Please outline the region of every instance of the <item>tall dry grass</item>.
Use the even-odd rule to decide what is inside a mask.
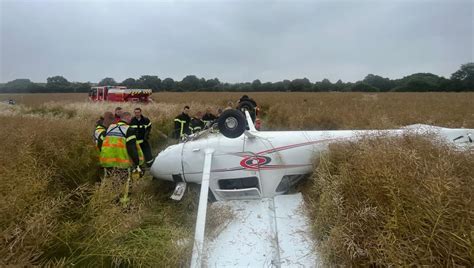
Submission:
[[[267,117],[265,123],[268,128],[275,129],[372,129],[394,128],[417,123],[421,123],[449,127],[459,127],[474,128],[474,95],[469,93],[454,94],[446,93],[432,93],[428,94],[414,93],[396,93],[374,94],[350,93],[320,93],[322,94],[306,95],[302,94],[299,98],[289,96],[282,99],[289,104],[283,104],[281,100],[279,105],[270,105],[266,113]]]
[[[327,265],[364,267],[371,266],[387,266],[472,267],[474,263],[474,165],[474,151],[459,152],[443,144],[435,143],[428,137],[406,136],[398,138],[381,137],[367,138],[357,142],[344,143],[331,145],[329,152],[320,158],[312,179],[311,188],[305,196],[311,212],[315,236],[319,241],[319,246]]]
[[[2,124],[0,131],[1,143],[0,164],[0,209],[1,213],[0,266],[30,266],[34,265],[55,266],[154,266],[158,264],[165,266],[182,266],[188,262],[195,201],[192,195],[180,204],[169,201],[170,185],[154,181],[149,177],[135,184],[133,188],[130,208],[125,211],[114,202],[120,189],[113,188],[108,180],[98,183],[97,155],[92,143],[90,125],[88,121],[77,118],[66,120],[62,117],[42,116],[35,114],[0,116]]]
[[[25,105],[31,107],[35,107],[48,102],[55,101],[62,101],[70,103],[75,102],[84,102],[88,100],[88,93],[44,93],[26,94],[14,93],[10,94],[4,93],[0,93],[0,102],[11,99],[13,99],[19,104]]]
[[[247,94],[256,100],[262,110],[262,115],[265,129],[293,130],[300,129],[376,129],[397,127],[417,123],[431,124],[448,127],[459,127],[474,128],[474,93],[310,93],[280,92],[263,93],[212,92],[172,93],[153,93],[154,104],[141,107],[149,107],[147,114],[161,116],[153,112],[161,106],[166,108],[158,111],[168,110],[170,118],[180,112],[183,105],[191,105],[191,112],[202,111],[209,106],[215,110],[219,107],[226,107],[228,101],[233,101],[235,105],[242,94]],[[75,105],[86,103],[87,94],[83,93],[65,94],[0,94],[0,99],[16,98],[20,104],[30,107],[37,107],[50,102]],[[110,107],[123,104],[99,104],[89,111],[101,112],[104,107]]]
[[[189,194],[182,203],[174,203],[167,199],[173,185],[153,182],[148,178],[134,185],[131,208],[124,212],[113,201],[117,193],[107,182],[98,185],[97,159],[92,142],[94,123],[100,115],[119,106],[130,112],[138,105],[126,103],[92,103],[85,101],[85,94],[27,94],[17,98],[19,106],[0,104],[0,119],[3,124],[0,130],[0,199],[1,218],[0,265],[109,266],[180,266],[188,262],[194,218],[196,197]],[[423,139],[365,140],[360,143],[333,146],[317,170],[311,191],[304,194],[314,210],[315,230],[322,239],[322,248],[331,264],[356,265],[428,265],[443,266],[472,264],[473,253],[472,154],[462,154],[445,147],[435,146]],[[417,123],[422,123],[453,127],[474,127],[473,93],[391,93],[383,94],[337,93],[249,93],[261,105],[264,129],[349,129],[388,128]],[[140,106],[153,123],[151,144],[155,152],[172,141],[162,138],[159,132],[171,134],[174,118],[186,103],[191,106],[191,113],[211,108],[224,107],[229,100],[237,100],[243,93],[154,93],[155,103]]]

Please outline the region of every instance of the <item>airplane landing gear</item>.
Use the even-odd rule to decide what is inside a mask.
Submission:
[[[218,128],[221,133],[225,136],[229,138],[236,138],[242,135],[246,129],[246,121],[245,117],[241,111],[237,110],[225,110],[220,116],[218,120]]]

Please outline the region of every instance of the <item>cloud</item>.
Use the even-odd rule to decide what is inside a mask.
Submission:
[[[313,81],[329,78],[333,82],[340,78],[346,81],[356,81],[371,73],[396,78],[416,72],[430,72],[448,77],[462,64],[473,60],[474,35],[473,16],[474,5],[472,1],[295,1],[288,2],[274,1],[215,1],[122,2],[116,1],[1,1],[1,49],[0,81],[4,82],[18,78],[29,78],[35,81],[45,81],[48,76],[61,75],[73,81],[97,81],[107,76],[120,81],[128,77],[138,77],[143,74],[152,74],[179,80],[189,74],[231,82],[255,80],[273,81],[306,77]]]

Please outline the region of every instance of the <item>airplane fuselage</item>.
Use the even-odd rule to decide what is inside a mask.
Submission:
[[[353,140],[369,135],[384,133],[391,136],[397,136],[407,131],[407,129],[395,129],[391,130],[348,130],[326,131],[271,131],[255,132],[250,135],[244,134],[237,138],[231,139],[224,136],[219,133],[208,133],[196,139],[168,147],[158,155],[151,169],[153,176],[159,179],[190,183],[200,183],[202,178],[205,150],[211,147],[214,151],[212,158],[211,173],[209,184],[210,189],[216,200],[237,199],[242,199],[270,197],[287,192],[290,187],[299,180],[312,172],[314,159],[328,148],[329,143]],[[466,134],[474,131],[467,129],[450,129],[421,125],[412,129],[418,133],[427,131],[448,141],[452,141],[456,138],[463,135],[467,138]],[[468,143],[467,139],[459,139],[455,142],[459,144]]]

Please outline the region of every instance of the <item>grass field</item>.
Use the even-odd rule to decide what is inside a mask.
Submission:
[[[374,129],[398,127],[416,123],[422,123],[448,127],[459,127],[474,128],[474,93],[391,93],[375,94],[353,93],[288,93],[284,92],[266,93],[259,92],[250,94],[261,107],[266,129]],[[191,105],[192,113],[210,106],[214,111],[219,107],[226,107],[228,101],[236,102],[243,93],[156,93],[152,95],[155,102],[147,111],[149,115],[156,115],[155,109],[163,104],[170,116],[179,112],[183,105]],[[87,94],[83,93],[66,94],[0,94],[0,101],[11,98],[16,99],[18,103],[37,108],[45,104],[60,107],[86,102]],[[98,105],[93,107],[99,115],[102,109]],[[103,105],[107,108],[115,105]]]
[[[0,100],[14,98],[19,105],[0,104],[0,119],[3,123],[0,132],[0,194],[4,197],[0,200],[1,220],[0,265],[109,266],[180,266],[188,263],[196,208],[196,195],[189,194],[183,202],[175,203],[167,199],[173,185],[154,181],[148,177],[134,185],[134,195],[130,209],[123,211],[113,202],[115,191],[108,182],[99,183],[97,157],[91,138],[95,120],[106,110],[112,110],[118,105],[131,112],[136,104],[88,103],[86,94],[50,94],[0,95]],[[336,144],[315,163],[315,171],[304,192],[313,221],[315,234],[328,265],[359,266],[379,265],[384,266],[472,266],[474,262],[474,187],[473,152],[458,152],[423,137],[414,137],[398,140],[382,138],[350,144]],[[416,123],[453,127],[474,128],[474,93],[396,93],[374,94],[352,93],[251,93],[261,108],[264,128],[269,130],[292,129],[372,129],[393,128]],[[156,153],[170,142],[158,135],[158,131],[168,134],[172,132],[172,119],[185,105],[191,105],[191,113],[210,107],[214,110],[238,99],[243,93],[153,93],[154,103],[140,106],[153,123],[152,144]]]

